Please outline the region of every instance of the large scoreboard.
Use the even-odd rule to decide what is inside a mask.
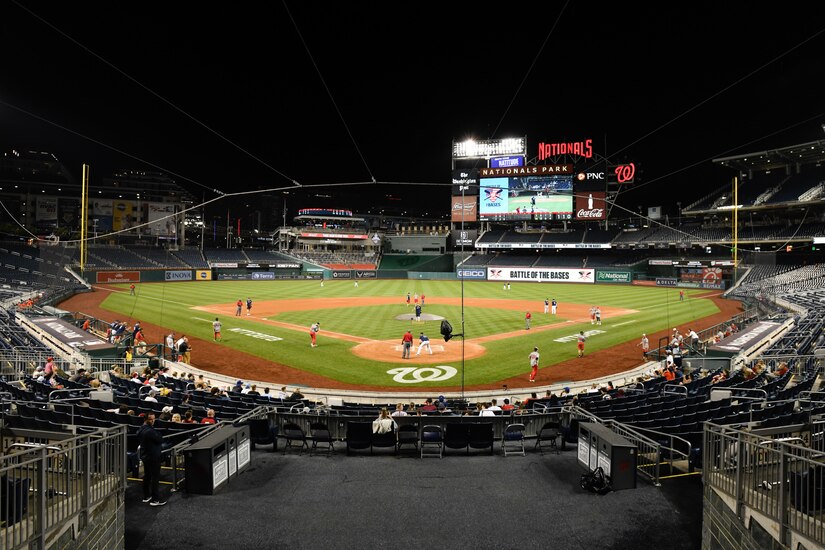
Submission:
[[[574,186],[574,177],[571,166],[564,165],[555,167],[547,166],[537,166],[507,169],[492,169],[482,170],[482,176],[479,182],[479,219],[491,221],[544,220],[569,220],[573,218]]]

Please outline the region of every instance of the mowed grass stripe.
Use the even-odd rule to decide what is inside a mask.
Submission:
[[[437,303],[439,297],[461,297],[462,287],[459,281],[369,280],[360,282],[356,289],[352,281],[326,281],[323,288],[318,281],[222,281],[140,284],[136,296],[130,296],[126,285],[105,299],[103,307],[113,313],[111,319],[143,320],[206,340],[212,337],[210,324],[194,318],[213,318],[211,314],[191,308],[200,305],[226,304],[226,314],[220,316],[224,329],[224,345],[256,356],[354,384],[393,385],[392,377],[386,372],[399,364],[361,359],[348,351],[355,343],[343,339],[324,338],[324,330],[379,340],[399,340],[405,330],[425,331],[435,344],[440,340],[439,321],[416,323],[394,320],[397,315],[412,315],[412,309],[404,304],[406,293],[426,294],[429,304],[424,311],[448,318],[456,333],[461,331],[461,307]],[[540,332],[524,330],[524,312],[510,309],[464,307],[464,331],[468,339],[514,331],[515,337],[483,343],[488,352],[482,357],[466,361],[465,384],[482,384],[524,374],[527,355],[534,345],[542,346],[542,366],[550,365],[575,357],[575,344],[553,342],[558,338],[597,328],[605,332],[588,339],[588,353],[630,341],[637,341],[642,332],[652,333],[672,326],[687,327],[691,320],[719,312],[711,301],[692,297],[700,292],[688,290],[685,302],[678,302],[678,289],[627,286],[523,283],[513,283],[509,291],[503,290],[501,283],[482,281],[464,281],[463,297],[509,300],[530,300],[536,304],[532,310],[534,327],[566,320],[565,304],[636,309],[636,313],[612,319],[605,316],[602,327],[592,327],[588,321],[566,323],[562,327]],[[270,300],[373,296],[398,297],[398,304],[285,312],[272,319],[307,327],[316,320],[322,324],[320,347],[310,350],[306,330],[292,330],[258,322],[245,316],[234,317],[234,302],[251,297],[254,303]],[[279,337],[283,341],[269,342],[233,333],[231,328],[241,328]],[[543,315],[543,299],[554,298],[559,302],[559,316]],[[415,388],[444,385],[434,382],[417,384]],[[197,365],[197,349],[193,349],[193,362]]]

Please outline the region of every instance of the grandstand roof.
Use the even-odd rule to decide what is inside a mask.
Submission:
[[[713,159],[713,162],[728,167],[737,169],[741,171],[766,170],[792,165],[816,164],[825,161],[825,140],[819,140],[780,148],[748,153],[741,155]]]

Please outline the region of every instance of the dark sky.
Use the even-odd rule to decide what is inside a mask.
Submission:
[[[357,211],[391,193],[405,198],[412,212],[448,212],[451,141],[526,135],[532,156],[539,142],[594,140],[596,152],[615,162],[634,161],[640,169],[638,189],[620,194],[619,203],[672,206],[679,197],[690,202],[734,175],[711,166],[710,159],[823,138],[825,63],[825,4],[807,3],[767,9],[751,2],[617,3],[510,2],[492,5],[476,2],[253,2],[221,4],[186,2],[42,2],[3,0],[0,4],[0,40],[4,54],[0,78],[0,145],[51,150],[75,172],[86,161],[98,176],[117,168],[145,168],[170,172],[195,195],[290,186],[292,179],[306,186],[376,181],[393,185],[325,187],[303,191],[300,206],[314,206],[326,200]],[[305,196],[332,193],[333,200]]]

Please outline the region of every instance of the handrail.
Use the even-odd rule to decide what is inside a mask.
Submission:
[[[767,401],[768,399],[768,394],[764,389],[758,388],[738,388],[734,386],[727,386],[725,387],[712,387],[710,391],[711,396],[715,391],[724,392],[731,392],[731,398],[735,397],[741,399],[745,399]],[[732,395],[738,392],[756,392],[761,394],[761,397],[752,397],[744,395]]]
[[[48,401],[50,402],[53,400],[52,397],[55,394],[61,393],[65,393],[69,394],[77,392],[87,392],[96,391],[96,388],[88,387],[90,388],[72,388],[56,389],[52,391],[48,394]],[[60,399],[60,401],[77,400],[84,399],[86,398],[75,398],[73,397],[71,398]]]
[[[679,384],[664,384],[661,393],[664,395],[672,394],[670,395],[678,395],[683,393],[686,398],[688,395],[688,389],[686,386]],[[676,390],[684,390],[682,391],[674,391]],[[672,390],[668,389],[672,387]]]

